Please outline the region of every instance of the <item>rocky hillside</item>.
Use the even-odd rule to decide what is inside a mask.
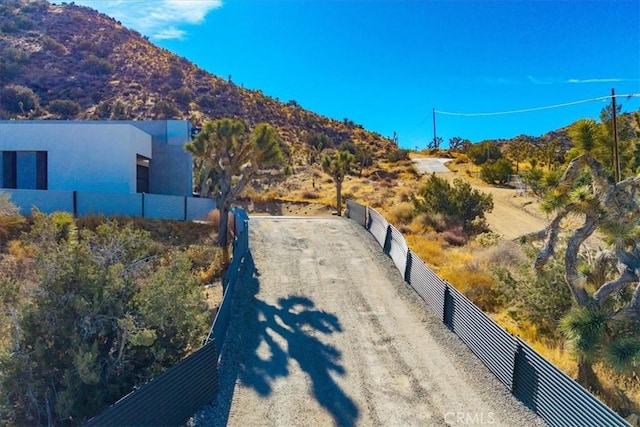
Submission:
[[[368,131],[347,119],[341,121],[325,117],[301,108],[295,101],[283,103],[256,90],[248,90],[200,69],[188,60],[156,46],[137,32],[123,27],[120,22],[89,8],[64,3],[56,5],[43,0],[0,0],[0,119],[20,118],[29,119],[160,119],[169,118],[188,119],[198,125],[209,119],[224,117],[242,118],[251,125],[265,121],[277,127],[285,141],[295,146],[303,141],[305,132],[319,132],[328,135],[338,145],[348,141],[372,146],[379,156],[396,148],[389,139]]]

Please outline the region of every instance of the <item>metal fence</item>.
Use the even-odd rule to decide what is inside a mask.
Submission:
[[[87,423],[86,427],[103,426],[182,426],[196,412],[210,402],[216,394],[218,389],[218,371],[216,361],[215,341],[211,341],[184,360],[141,388],[128,394],[108,409]]]
[[[447,282],[436,275],[416,254],[409,250],[402,235],[375,210],[348,200],[347,204],[350,218],[365,227],[376,239],[386,254],[390,256],[403,277],[442,320],[510,391],[517,398],[551,426],[630,426],[625,420],[601,402],[579,384],[555,367],[518,338],[511,335],[493,321],[474,304]]]
[[[190,417],[213,400],[218,392],[218,366],[220,352],[229,324],[231,300],[238,281],[243,264],[249,250],[248,236],[249,232],[247,213],[242,210],[234,210],[234,220],[236,236],[233,245],[233,255],[232,260],[223,280],[224,288],[224,296],[206,341],[200,349],[147,384],[125,396],[101,414],[88,421],[86,427],[107,426],[183,426]]]
[[[223,286],[224,292],[223,299],[211,327],[207,340],[223,343],[227,332],[231,315],[231,301],[241,273],[245,259],[249,252],[248,227],[248,217],[245,211],[241,210],[233,211],[237,236],[234,242],[234,255],[223,280]],[[218,349],[218,357],[219,355],[221,345]]]
[[[107,216],[125,215],[170,220],[204,220],[209,212],[215,208],[215,203],[212,199],[141,193],[102,193],[67,191],[33,190],[18,189],[0,189],[4,193],[9,194],[11,202],[20,208],[21,214],[28,215],[34,207],[44,213],[51,213],[57,211],[69,212],[77,216],[100,214]]]

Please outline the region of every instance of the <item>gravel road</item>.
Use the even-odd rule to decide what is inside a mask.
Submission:
[[[191,423],[200,426],[400,426],[484,425],[507,426],[543,426],[543,422],[511,396],[509,392],[453,334],[433,315],[414,291],[405,284],[390,259],[383,254],[372,236],[353,221],[340,218],[312,218],[252,217],[250,224],[251,257],[247,261],[243,285],[234,298],[234,316],[223,351],[219,395],[213,405],[195,416]]]

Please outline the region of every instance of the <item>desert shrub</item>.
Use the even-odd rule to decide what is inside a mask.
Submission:
[[[30,56],[29,52],[25,51],[26,50],[11,47],[7,47],[2,51],[3,61],[10,61],[19,64],[24,64],[28,62]]]
[[[100,58],[94,55],[89,55],[84,61],[84,67],[87,72],[91,74],[98,75],[105,75],[113,73],[114,67],[107,59]]]
[[[446,243],[442,239],[432,235],[406,235],[405,238],[409,247],[430,267],[439,267],[447,263],[447,254],[445,248]]]
[[[523,176],[523,180],[527,187],[534,195],[539,196],[543,196],[546,190],[546,187],[542,181],[544,174],[543,170],[537,167],[533,167],[527,172]]]
[[[481,165],[492,160],[494,161],[502,158],[502,154],[499,148],[494,144],[490,142],[483,142],[483,143],[471,145],[466,153],[470,161],[476,165]]]
[[[19,30],[29,30],[33,28],[34,28],[35,24],[28,16],[21,14],[19,14],[14,17],[14,21],[15,27]]]
[[[106,101],[104,101],[99,103],[96,107],[94,111],[94,116],[99,119],[109,119],[111,115],[112,107],[110,103]]]
[[[453,186],[447,181],[432,174],[419,192],[419,197],[412,197],[415,209],[419,212],[428,212],[434,214],[442,214],[451,227],[461,225],[466,233],[472,233],[477,231],[477,221],[484,219],[485,212],[493,210],[493,200],[491,195],[472,188],[469,183],[459,178],[454,179]]]
[[[411,222],[415,216],[416,212],[414,208],[412,203],[408,202],[401,202],[392,207],[387,216],[387,220],[393,224],[407,224]]]
[[[153,113],[156,119],[167,119],[176,118],[180,116],[180,111],[172,104],[166,101],[162,100],[156,103],[152,109],[152,113]]]
[[[69,119],[74,118],[81,112],[81,107],[78,103],[71,100],[63,100],[57,99],[50,102],[47,106],[47,110],[51,113],[57,115],[63,119]]]
[[[0,83],[5,83],[9,82],[15,78],[19,74],[20,68],[20,64],[8,60],[0,62]]]
[[[44,50],[53,54],[62,54],[66,53],[66,49],[63,44],[60,43],[51,37],[47,35],[43,35],[41,38],[41,42]]]
[[[448,244],[452,246],[464,246],[467,240],[464,231],[461,227],[456,227],[445,231],[443,231],[440,235],[444,241]]]
[[[441,232],[446,230],[448,226],[447,220],[445,216],[439,213],[425,212],[418,212],[415,216],[412,222],[413,228],[423,229],[428,228],[432,229],[437,232]]]
[[[497,239],[492,245],[485,248],[477,257],[480,263],[487,265],[489,268],[502,267],[507,267],[511,268],[516,267],[527,261],[525,255],[518,244],[512,241],[500,240],[500,236],[494,233],[483,233],[484,236],[490,234],[494,235],[488,238],[493,239]]]
[[[510,305],[510,313],[514,320],[529,322],[535,325],[540,336],[554,341],[561,337],[558,328],[560,320],[572,306],[572,298],[569,288],[565,283],[564,274],[563,254],[550,258],[544,270],[532,271],[531,266],[537,253],[536,249],[530,246],[521,246],[525,256],[523,261],[515,261],[517,265],[513,266],[502,264],[491,268],[492,273]]]
[[[338,149],[340,151],[347,151],[354,155],[354,156],[357,154],[358,150],[357,146],[352,142],[350,141],[346,141],[341,144],[340,145]]]
[[[196,101],[200,107],[204,108],[205,109],[210,109],[214,108],[216,104],[215,99],[213,96],[205,94],[198,97]]]
[[[409,158],[408,150],[400,149],[392,149],[388,152],[386,157],[388,161],[393,162],[403,161],[404,160],[408,160]]]
[[[16,239],[8,241],[7,248],[7,253],[12,256],[19,260],[31,258],[35,257],[36,250],[35,246],[31,245],[24,241]]]
[[[23,226],[26,222],[24,217],[20,215],[19,208],[11,202],[8,194],[0,192],[0,242],[6,242],[7,239],[14,236],[21,231]]]
[[[510,160],[504,158],[500,158],[496,162],[486,163],[482,166],[480,173],[480,178],[484,181],[490,184],[506,184],[509,180],[509,176],[514,174],[514,170]]]
[[[458,290],[478,306],[482,310],[489,313],[497,312],[502,306],[503,299],[500,290],[491,274],[483,270],[475,263],[466,263],[462,265],[451,265],[443,268],[438,272],[441,277],[449,282]]]
[[[185,87],[180,88],[169,92],[169,97],[177,103],[182,106],[186,107],[193,99],[194,95],[192,91]]]
[[[413,204],[407,202],[403,202],[397,204],[393,206],[385,216],[390,223],[396,225],[405,224],[409,224],[413,219],[417,212],[413,208]]]
[[[122,101],[118,100],[111,107],[111,114],[110,119],[113,120],[124,120],[129,119],[129,115],[128,115],[126,106]]]
[[[485,247],[494,245],[501,241],[501,235],[491,231],[486,232],[480,233],[473,239],[481,246],[485,246]]]
[[[1,107],[10,113],[19,114],[24,114],[39,107],[39,99],[32,89],[19,85],[9,85],[0,91],[0,107]]]
[[[12,354],[0,353],[3,374],[0,383],[4,419],[10,419],[17,425],[63,425],[71,419],[80,424],[114,402],[135,387],[140,385],[174,364],[199,345],[206,333],[208,315],[200,283],[191,270],[191,262],[183,253],[175,251],[158,257],[148,251],[151,243],[148,233],[112,221],[98,226],[95,231],[83,230],[81,239],[57,238],[60,227],[70,224],[62,215],[56,218],[35,212],[31,230],[24,238],[37,243],[33,267],[39,273],[34,275],[33,291],[26,295],[28,302],[19,307],[10,299],[2,298],[3,309],[18,310],[19,315],[12,319]],[[16,281],[11,277],[3,277],[3,281]]]
[[[188,247],[185,252],[186,256],[192,261],[192,269],[196,271],[197,276],[204,286],[223,276],[225,263],[223,261],[222,252],[221,248],[212,244],[204,244],[193,244]]]

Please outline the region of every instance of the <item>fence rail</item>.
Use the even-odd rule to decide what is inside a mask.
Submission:
[[[231,300],[238,283],[242,267],[249,250],[248,237],[249,231],[247,214],[242,210],[234,210],[235,236],[232,261],[223,279],[224,287],[223,299],[204,345],[198,350],[153,380],[127,395],[99,415],[88,421],[86,427],[109,426],[183,426],[188,419],[214,399],[218,391],[218,368],[219,358],[229,324]]]
[[[517,398],[551,426],[630,426],[625,420],[601,402],[579,384],[550,363],[518,338],[511,335],[493,321],[474,304],[447,282],[439,277],[414,253],[408,249],[404,237],[375,210],[348,199],[348,217],[360,224],[372,234],[385,253],[390,256],[403,277],[441,319],[512,393]]]
[[[170,220],[204,220],[209,212],[215,208],[215,203],[212,199],[142,193],[102,193],[67,191],[33,190],[20,189],[0,189],[0,192],[9,194],[11,202],[20,208],[21,214],[28,215],[34,207],[44,213],[51,213],[57,211],[69,212],[76,216],[82,216],[92,214],[101,214],[107,216],[125,215]]]

